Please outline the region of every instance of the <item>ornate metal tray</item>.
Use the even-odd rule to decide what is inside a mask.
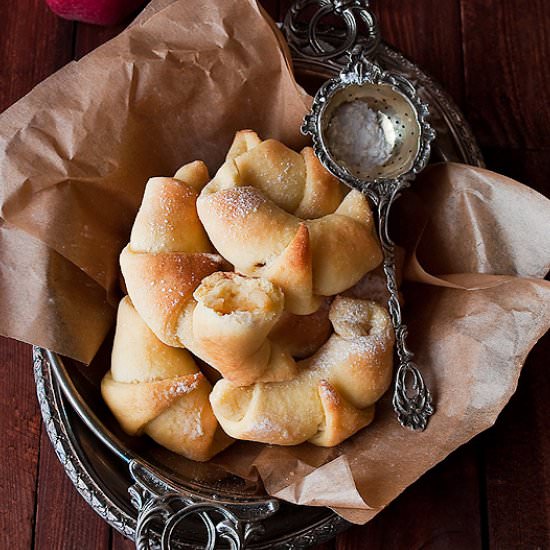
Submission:
[[[171,538],[171,548],[301,548],[327,540],[350,525],[329,509],[313,507],[298,507],[268,497],[261,486],[227,474],[211,464],[194,463],[161,448],[145,438],[131,438],[122,432],[101,399],[99,383],[109,366],[109,356],[112,339],[108,338],[92,364],[84,366],[41,348],[34,348],[34,369],[38,398],[48,435],[67,474],[81,495],[99,515],[122,534],[139,542],[138,548],[161,548],[164,523],[174,521],[164,530],[165,542]],[[432,161],[457,161],[479,166],[483,164],[481,155],[469,128],[455,104],[438,84],[392,47],[377,43],[373,55],[382,67],[403,73],[416,87],[420,95],[430,106],[430,122],[437,132],[437,138],[432,147]],[[343,60],[311,60],[301,49],[299,41],[292,41],[294,29],[287,19],[285,30],[290,39],[297,79],[310,93],[340,69]]]

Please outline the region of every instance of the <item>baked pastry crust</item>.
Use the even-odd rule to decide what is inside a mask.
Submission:
[[[319,349],[328,339],[332,331],[332,326],[329,319],[329,311],[331,302],[331,298],[325,298],[316,312],[308,315],[295,315],[285,310],[269,335],[270,339],[278,344],[287,351],[293,358],[305,358],[311,355]]]
[[[159,444],[177,453],[197,461],[206,461],[231,444],[232,440],[220,428],[208,400],[212,386],[197,367],[191,355],[185,350],[170,347],[158,340],[136,311],[129,298],[125,296],[119,304],[115,337],[113,346],[111,368],[104,377],[101,384],[102,396],[124,430],[131,435],[147,434]]]
[[[127,245],[119,258],[129,298],[121,303],[111,371],[104,378],[101,391],[127,433],[147,433],[165,447],[196,460],[205,460],[229,444],[228,437],[221,437],[215,416],[226,433],[236,438],[290,446],[306,441],[322,446],[334,446],[373,421],[375,404],[391,382],[394,334],[388,312],[376,303],[354,297],[334,296],[350,288],[381,261],[382,253],[374,231],[372,213],[364,196],[356,191],[346,192],[338,181],[325,171],[308,147],[298,154],[273,140],[262,141],[253,131],[238,132],[224,164],[211,182],[204,162],[193,162],[179,169],[174,178],[150,178]],[[206,421],[195,449],[189,449],[192,437],[177,433],[178,425],[197,416]],[[212,388],[198,369],[186,348],[224,376]],[[212,409],[205,409],[209,397]]]
[[[220,255],[214,254],[195,211],[197,180],[191,184],[171,178],[152,178],[147,184],[142,204],[134,223],[129,244],[121,253],[120,261],[128,293],[138,312],[157,337],[167,345],[187,348],[235,384],[246,385],[259,381],[277,381],[292,378],[296,373],[296,364],[290,353],[267,337],[283,313],[284,296],[281,290],[266,279],[256,279],[219,271],[228,266]],[[198,166],[191,167],[185,176],[192,179]],[[262,296],[263,304],[254,303],[253,295]],[[238,296],[239,300],[233,299],[230,306],[229,296]],[[216,302],[224,304],[223,311],[217,307]],[[182,177],[186,166],[177,172]],[[246,309],[243,305],[245,300],[249,305]],[[202,170],[199,176],[203,182]]]
[[[320,446],[334,446],[371,422],[374,415],[374,404],[388,388],[391,383],[394,335],[390,317],[386,310],[374,302],[349,298],[337,297],[332,304],[330,312],[334,333],[324,345],[310,358],[300,362],[300,373],[292,380],[275,383],[257,383],[252,386],[238,387],[223,379],[216,383],[210,397],[214,412],[224,430],[234,438],[283,445],[294,445],[307,441]]]
[[[339,182],[324,169],[310,148],[305,148],[299,155],[275,140],[261,141],[256,134],[249,130],[237,133],[225,163],[210,182],[203,189],[197,202],[198,214],[211,241],[218,252],[235,266],[235,270],[249,276],[266,278],[282,288],[285,294],[286,309],[292,313],[303,315],[312,313],[319,308],[322,296],[333,296],[351,287],[366,273],[378,265],[382,259],[382,253],[374,231],[373,218],[367,199],[357,191],[345,192]]]

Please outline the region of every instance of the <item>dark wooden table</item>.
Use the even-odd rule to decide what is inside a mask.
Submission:
[[[385,37],[441,82],[464,111],[482,147],[489,168],[504,173],[550,196],[550,102],[550,4],[549,0],[377,0],[375,7]],[[355,527],[319,549],[403,549],[550,548],[550,431],[547,420],[550,379],[547,369],[550,355],[550,334],[533,349],[522,374],[518,390],[494,427],[467,444],[427,474],[365,527]],[[0,338],[0,548],[75,549],[129,549],[133,547],[89,509],[65,476],[42,426],[33,383],[30,346]],[[29,91],[33,86],[72,59],[81,57],[125,27],[100,28],[61,20],[50,13],[42,0],[1,0],[0,5],[0,112]],[[281,16],[289,2],[263,1],[272,15]]]

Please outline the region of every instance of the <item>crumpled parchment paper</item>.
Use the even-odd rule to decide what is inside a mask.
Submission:
[[[84,362],[90,362],[113,322],[119,282],[118,255],[126,241],[148,177],[173,173],[181,164],[203,158],[212,172],[219,166],[236,129],[249,128],[298,148],[304,143],[298,129],[310,100],[293,80],[287,53],[276,30],[253,0],[155,0],[128,30],[76,63],[69,64],[0,115],[0,299],[3,306],[0,333],[54,350]],[[380,401],[374,424],[335,448],[325,450],[308,444],[287,448],[240,442],[214,459],[227,470],[251,479],[259,475],[270,494],[297,504],[329,506],[352,522],[366,522],[417,478],[470,438],[492,425],[514,391],[526,354],[550,325],[550,283],[542,280],[550,266],[550,201],[525,186],[489,171],[453,164],[430,167],[399,202],[392,218],[409,256],[404,289],[411,347],[434,395],[437,411],[424,434],[401,429],[393,416],[389,394]]]

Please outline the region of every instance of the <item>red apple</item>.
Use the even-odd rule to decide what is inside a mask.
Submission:
[[[46,2],[53,12],[59,16],[67,19],[100,25],[112,25],[120,22],[131,13],[144,3],[144,0],[46,0]]]

